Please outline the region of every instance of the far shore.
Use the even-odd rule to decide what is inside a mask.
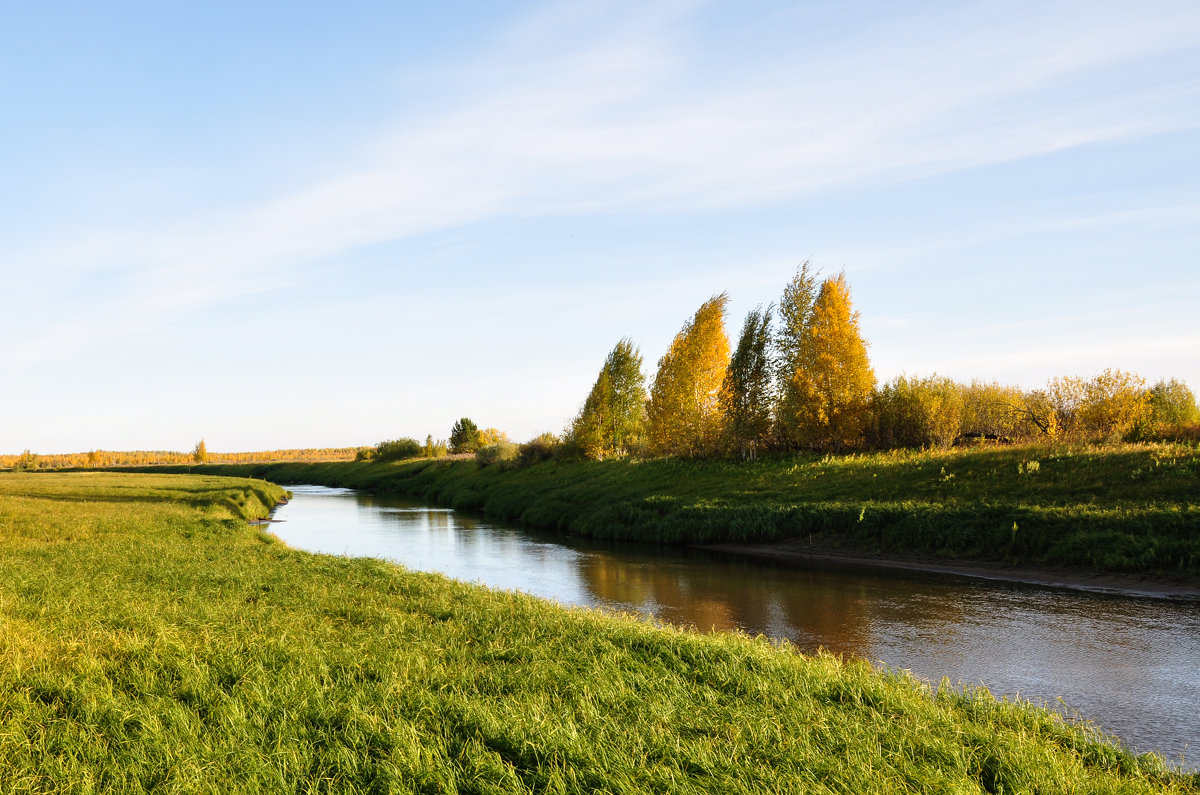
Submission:
[[[763,544],[731,543],[690,545],[696,548],[789,562],[805,568],[822,569],[868,569],[890,571],[900,574],[924,574],[972,578],[1136,597],[1200,601],[1200,581],[1193,577],[1164,575],[1160,572],[1132,573],[1083,571],[1059,567],[1012,566],[997,562],[943,560],[918,556],[888,556],[859,551],[833,548],[821,543],[811,544],[805,540],[791,539],[785,541]]]

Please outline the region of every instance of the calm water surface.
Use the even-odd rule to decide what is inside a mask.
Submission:
[[[399,499],[313,486],[293,486],[294,500],[277,511],[271,530],[292,547],[320,552],[391,559],[413,569],[440,572],[454,578],[532,594],[565,603],[627,610],[704,630],[736,630],[787,639],[804,651],[827,649],[908,670],[935,683],[945,677],[955,684],[985,684],[992,692],[1060,704],[1091,719],[1139,751],[1155,750],[1193,770],[1200,759],[1200,603],[1133,598],[967,579],[912,576],[861,570],[824,571],[697,550],[644,546],[620,547],[537,533]]]

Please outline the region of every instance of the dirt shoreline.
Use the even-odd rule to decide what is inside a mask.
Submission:
[[[1137,597],[1200,601],[1200,581],[1194,577],[1165,575],[1161,573],[1122,573],[1083,571],[1054,567],[1016,566],[990,562],[946,560],[917,556],[890,556],[833,548],[819,544],[812,545],[799,539],[768,544],[740,544],[730,543],[695,545],[701,549],[777,560],[815,569],[872,569],[892,572],[974,578]]]

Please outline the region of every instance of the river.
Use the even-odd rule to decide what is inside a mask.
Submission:
[[[1138,751],[1159,751],[1173,764],[1195,770],[1200,753],[1200,603],[1121,596],[974,579],[850,569],[831,571],[701,550],[597,543],[513,527],[406,500],[315,486],[291,486],[294,500],[278,509],[270,530],[291,547],[324,553],[385,558],[416,570],[439,572],[460,580],[524,592],[563,603],[629,611],[707,631],[738,630],[787,640],[804,652],[822,648],[912,672],[936,684],[945,677],[955,684],[987,686],[994,695],[1014,695],[1085,716]]]

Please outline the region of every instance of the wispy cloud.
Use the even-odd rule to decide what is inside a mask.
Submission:
[[[1172,73],[1171,57],[1200,51],[1200,8],[1193,3],[1160,3],[1134,10],[1124,3],[953,4],[860,27],[809,30],[785,14],[771,22],[782,27],[758,43],[753,26],[728,42],[704,24],[710,9],[697,3],[614,3],[582,10],[578,4],[553,5],[500,36],[491,51],[430,77],[444,95],[425,112],[376,129],[311,184],[249,207],[232,195],[227,208],[151,229],[132,226],[61,247],[26,246],[19,267],[72,280],[84,273],[116,269],[128,285],[99,307],[81,302],[70,308],[76,324],[26,337],[3,354],[8,361],[28,361],[64,353],[102,337],[146,331],[168,319],[302,277],[305,267],[375,245],[486,220],[587,212],[684,212],[789,199],[856,184],[901,180],[1037,156],[1081,145],[1200,126],[1200,72]],[[740,61],[716,75],[705,53],[720,46],[739,48]],[[28,283],[22,300],[53,300]]]

